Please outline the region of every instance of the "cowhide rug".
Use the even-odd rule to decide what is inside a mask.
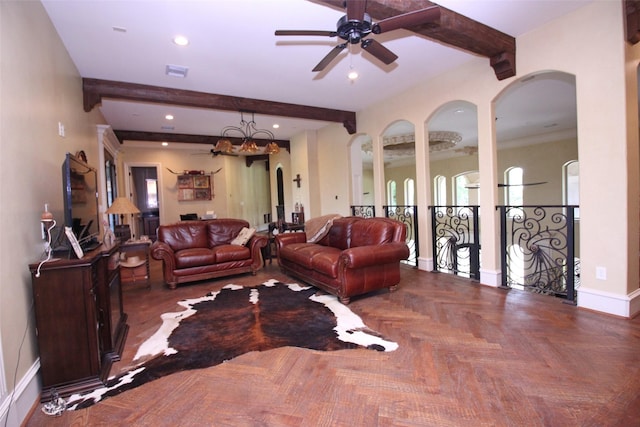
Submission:
[[[67,408],[73,410],[88,407],[108,397],[116,395],[164,376],[180,371],[210,367],[252,351],[262,351],[285,346],[292,346],[317,350],[330,351],[343,349],[364,348],[381,351],[394,351],[399,345],[385,339],[366,327],[360,318],[334,296],[324,294],[313,287],[282,283],[272,279],[256,287],[246,287],[230,284],[217,291],[211,292],[201,298],[179,301],[186,310],[161,315],[163,322],[157,332],[140,346],[133,362],[145,359],[129,371],[109,379],[105,386],[88,393],[72,395],[67,402]]]

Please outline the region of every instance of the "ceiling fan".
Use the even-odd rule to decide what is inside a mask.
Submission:
[[[228,150],[221,150],[216,147],[211,149],[207,152],[192,153],[192,155],[209,155],[213,157],[216,157],[220,155],[238,157],[239,155],[232,151]]]
[[[232,152],[221,150],[217,150],[214,148],[212,149],[211,149],[209,153],[213,156],[211,157],[215,157],[219,155],[224,155],[229,156],[238,157],[238,154]]]
[[[531,182],[533,183],[512,184],[497,183],[498,188],[515,187],[533,186],[545,184],[548,182]],[[480,188],[479,184],[475,184],[473,185],[467,186],[464,188],[471,189],[478,189]]]
[[[334,47],[315,67],[312,71],[317,72],[321,71],[344,49],[350,44],[361,44],[361,47],[386,65],[390,64],[398,58],[394,53],[375,40],[366,38],[370,33],[379,34],[401,28],[406,28],[430,23],[440,19],[440,9],[437,5],[388,18],[374,24],[371,18],[366,12],[366,1],[360,0],[346,0],[346,14],[338,20],[336,31],[309,30],[275,30],[275,36],[316,36],[339,37],[346,42]]]

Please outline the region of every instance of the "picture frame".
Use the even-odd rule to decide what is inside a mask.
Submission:
[[[71,227],[65,226],[65,233],[69,242],[70,242],[77,257],[79,259],[83,258],[84,254],[84,253]]]
[[[177,183],[178,191],[178,201],[204,201],[212,199],[211,179],[211,175],[195,174],[189,175],[179,175]]]

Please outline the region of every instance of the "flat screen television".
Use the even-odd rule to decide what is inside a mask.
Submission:
[[[65,226],[71,227],[79,243],[84,250],[91,250],[99,245],[98,239],[100,219],[98,207],[98,183],[97,170],[68,152],[62,166]]]

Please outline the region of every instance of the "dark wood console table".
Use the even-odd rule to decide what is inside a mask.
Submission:
[[[43,391],[41,397],[42,403],[51,400],[54,390],[62,397],[102,387],[106,381],[113,362],[120,360],[128,331],[127,316],[124,312],[119,269],[119,248],[117,244],[110,247],[102,246],[88,253],[81,259],[59,259],[46,262],[40,266],[40,274],[37,278],[39,262],[28,265],[31,271]]]

